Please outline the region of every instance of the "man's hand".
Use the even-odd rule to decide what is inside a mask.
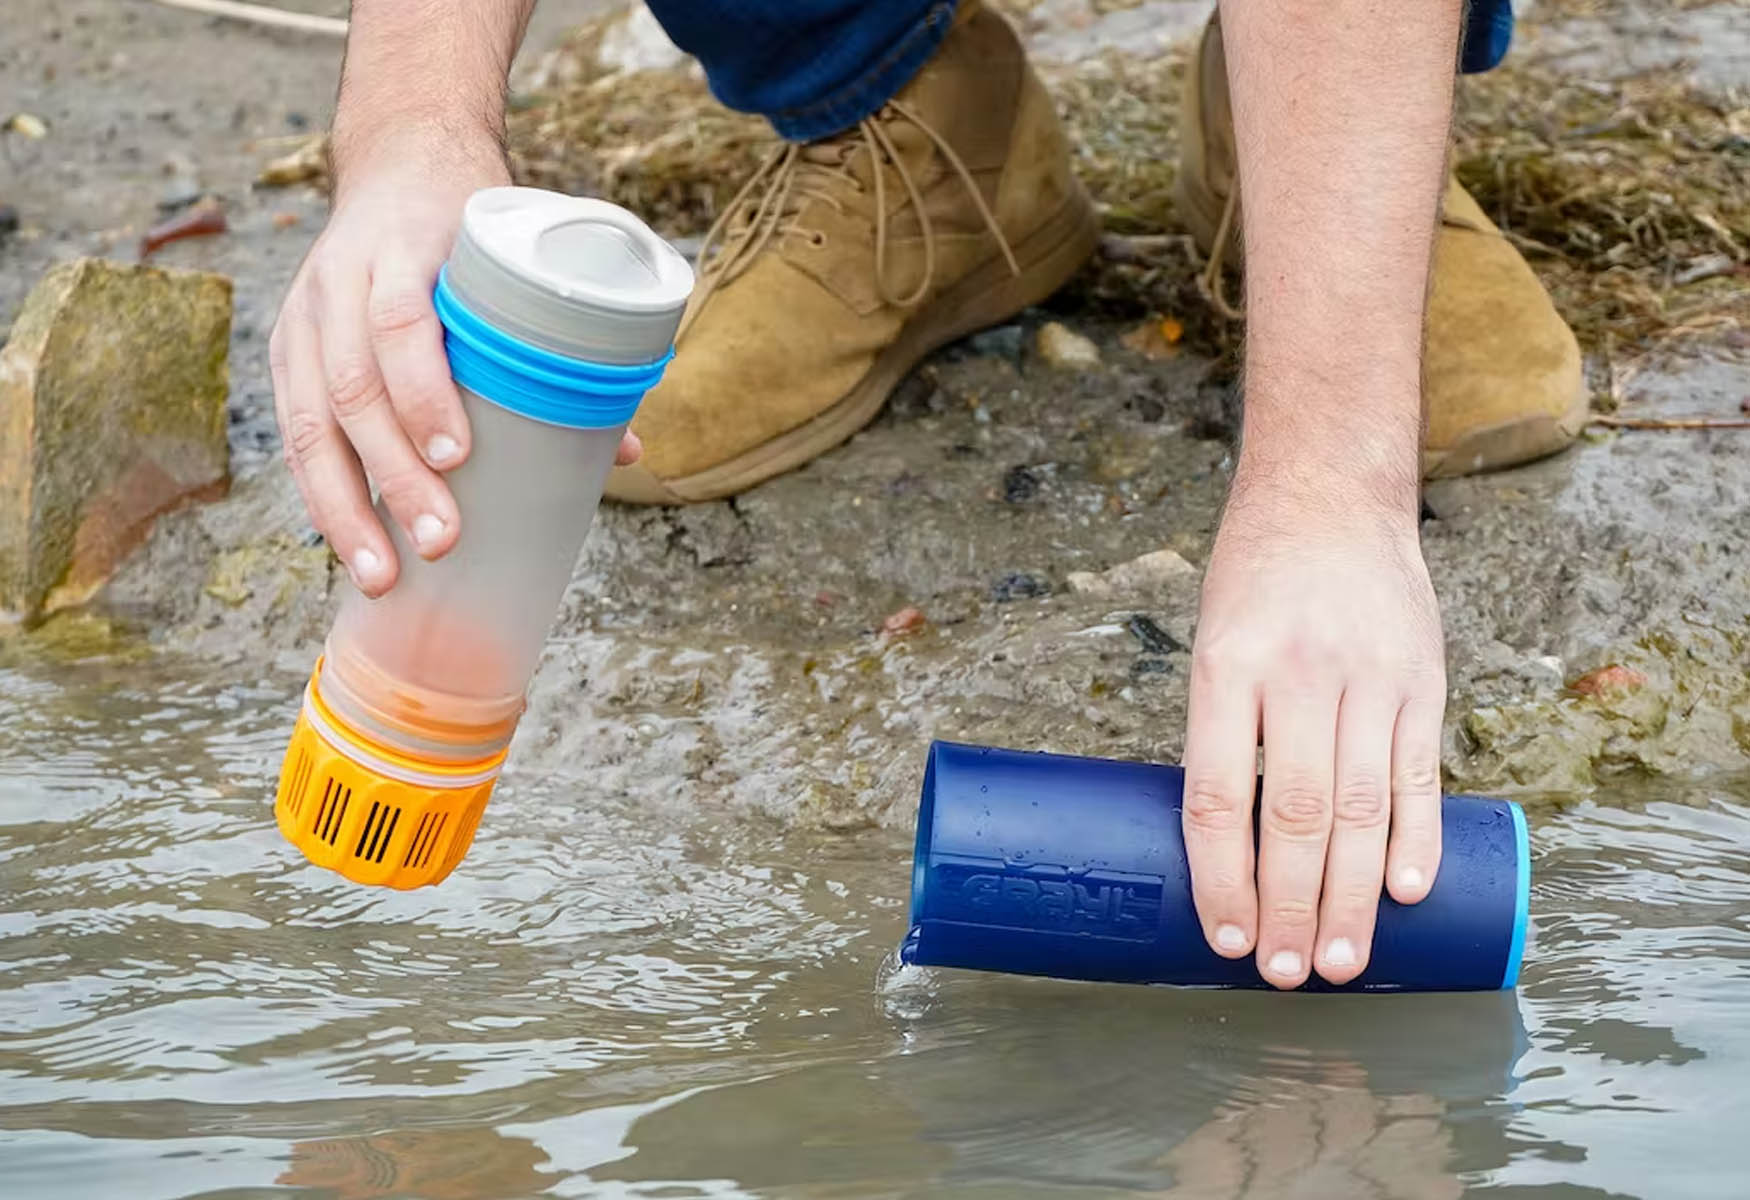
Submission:
[[[1332,983],[1348,982],[1367,964],[1382,880],[1399,903],[1416,903],[1429,892],[1440,857],[1439,747],[1445,690],[1441,629],[1436,600],[1419,549],[1415,512],[1255,493],[1240,479],[1208,566],[1192,667],[1183,819],[1197,911],[1210,944],[1228,958],[1253,951],[1265,980],[1279,987],[1297,987],[1315,970]],[[1258,859],[1255,864],[1252,822],[1260,729],[1265,754]]]
[[[1263,979],[1279,987],[1298,987],[1313,970],[1334,983],[1353,979],[1367,964],[1382,879],[1399,902],[1419,901],[1433,883],[1439,852],[1438,742],[1445,698],[1438,610],[1417,541],[1422,330],[1447,139],[1461,0],[1403,7],[1366,0],[1223,0],[1221,11],[1243,196],[1247,332],[1244,427],[1235,482],[1207,572],[1193,657],[1184,820],[1195,902],[1210,945],[1228,958],[1255,952]],[[1257,875],[1252,843],[1256,752],[1264,750]]]
[[[469,430],[445,359],[442,330],[430,298],[439,269],[449,252],[464,202],[475,189],[508,181],[501,157],[489,151],[469,157],[414,136],[382,147],[338,195],[332,217],[294,278],[270,340],[270,364],[285,456],[314,524],[346,565],[360,590],[373,597],[392,586],[400,566],[371,505],[366,475],[377,486],[385,506],[423,556],[435,558],[452,547],[459,531],[460,514],[439,472],[459,465],[469,453]]]
[[[503,83],[533,0],[437,0],[412,6],[391,0],[355,0],[332,145],[336,186],[333,214],[293,280],[270,340],[270,358],[276,409],[286,458],[313,521],[366,595],[377,596],[394,585],[400,564],[371,504],[370,484],[421,557],[437,558],[455,545],[462,516],[440,473],[460,465],[469,454],[470,432],[444,353],[442,328],[430,299],[439,270],[450,251],[467,197],[480,188],[509,183],[502,145]],[[620,462],[635,461],[638,445],[629,433],[621,448]]]

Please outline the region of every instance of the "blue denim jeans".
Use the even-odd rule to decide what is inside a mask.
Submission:
[[[766,116],[782,137],[810,141],[837,133],[876,111],[916,74],[948,33],[957,0],[647,0],[673,42],[700,60],[715,95],[728,107]],[[1505,53],[1514,22],[1510,0],[1471,0],[1465,23],[1460,69],[1473,73],[1494,67]]]

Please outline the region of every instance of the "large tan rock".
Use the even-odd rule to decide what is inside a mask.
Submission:
[[[149,529],[154,518],[184,501],[222,496],[228,482],[226,407],[232,284],[223,276],[83,259],[52,268],[26,299],[0,357],[0,617],[29,620],[54,609],[84,603]]]

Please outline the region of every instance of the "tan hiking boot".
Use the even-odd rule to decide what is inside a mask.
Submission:
[[[1584,425],[1589,410],[1577,342],[1529,266],[1458,183],[1450,179],[1442,204],[1442,220],[1435,246],[1424,355],[1426,410],[1422,463],[1425,478],[1447,477],[1500,468],[1547,456],[1573,443]],[[1211,19],[1188,72],[1182,111],[1182,156],[1175,188],[1179,214],[1210,261],[1200,284],[1213,303],[1237,317],[1233,304],[1223,295],[1222,258],[1240,254],[1237,169],[1232,118],[1219,22]]]
[[[1098,224],[1092,205],[1071,172],[1069,146],[1052,104],[1008,24],[976,0],[965,0],[941,48],[915,79],[879,113],[833,139],[780,146],[721,217],[701,252],[700,281],[677,340],[678,355],[633,422],[646,453],[635,467],[615,469],[607,495],[634,503],[683,503],[733,495],[816,457],[867,425],[905,374],[930,351],[1045,299],[1073,274],[1097,244]]]

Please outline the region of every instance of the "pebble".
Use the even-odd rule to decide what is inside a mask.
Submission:
[[[1033,471],[1026,465],[1018,465],[1011,468],[1005,473],[1003,483],[1003,499],[1009,503],[1022,503],[1034,498],[1039,493],[1039,481]]]
[[[999,604],[1021,599],[1030,599],[1048,595],[1051,590],[1049,583],[1040,576],[1024,572],[1014,572],[1001,577],[991,587],[991,598]]]
[[[1155,593],[1175,583],[1195,581],[1199,573],[1193,565],[1173,550],[1161,549],[1117,565],[1102,573],[1074,572],[1067,577],[1068,590],[1075,593],[1102,597],[1122,593]]]
[[[1611,694],[1619,695],[1637,691],[1649,682],[1643,673],[1632,668],[1618,664],[1612,664],[1583,674],[1569,684],[1571,690],[1579,695],[1592,696]]]
[[[1184,645],[1168,633],[1149,617],[1141,613],[1130,616],[1124,627],[1137,639],[1146,655],[1164,655],[1187,649]]]
[[[1041,358],[1053,368],[1068,370],[1085,370],[1101,366],[1100,350],[1092,341],[1057,322],[1049,322],[1039,330],[1036,341],[1036,348]]]
[[[1023,330],[1019,325],[1011,324],[985,330],[973,335],[968,340],[968,346],[978,354],[1009,359],[1019,361],[1023,345]]]
[[[191,176],[177,175],[169,180],[161,191],[157,201],[157,207],[162,212],[169,213],[178,211],[198,201],[204,193],[199,181]]]
[[[8,133],[13,133],[30,140],[41,140],[47,137],[48,129],[46,122],[34,114],[26,112],[18,112],[9,117],[0,129]]]
[[[0,203],[0,238],[16,232],[20,228],[21,220],[17,208],[10,204]]]
[[[925,614],[915,606],[907,606],[890,615],[882,622],[881,631],[887,635],[902,636],[918,631],[928,623]]]

